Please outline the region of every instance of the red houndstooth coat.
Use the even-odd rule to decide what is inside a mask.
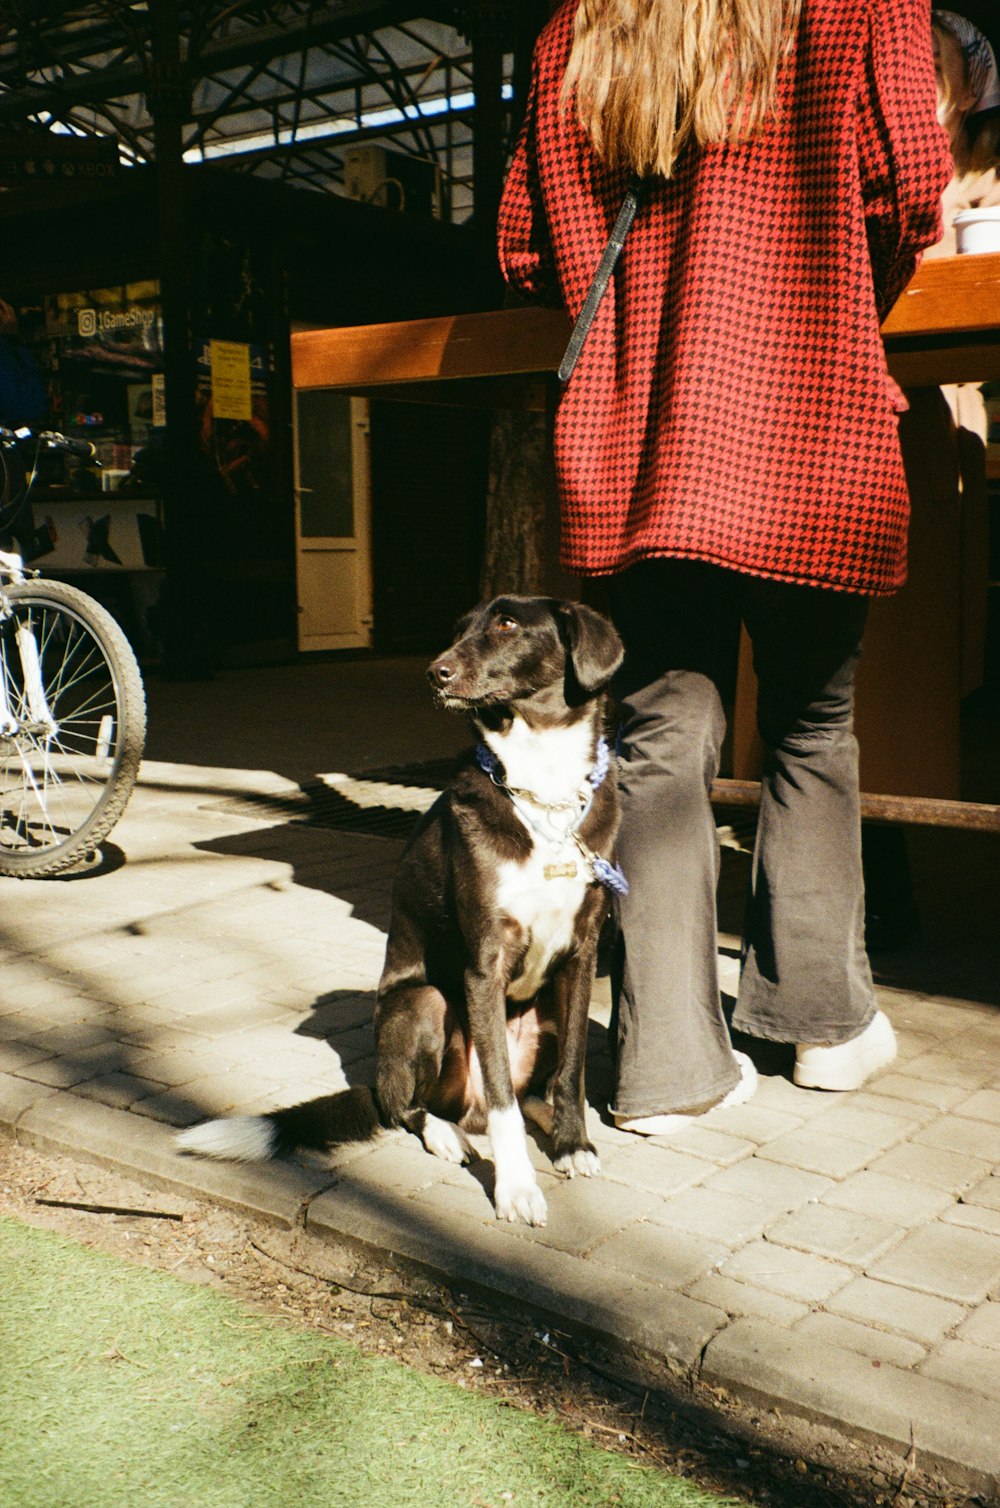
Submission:
[[[904,582],[908,501],[896,432],[901,398],[886,370],[878,323],[914,272],[919,252],[941,237],[940,196],[952,173],[947,144],[936,117],[928,0],[803,0],[800,30],[783,74],[779,116],[750,144],[688,149],[671,181],[660,182],[640,211],[556,416],[555,451],[562,503],[562,564],[580,576],[615,573],[646,556],[697,558],[758,576],[878,595],[894,592]],[[563,305],[575,319],[619,210],[626,184],[596,161],[574,116],[557,103],[577,0],[566,0],[538,39],[527,116],[504,191],[499,226],[500,258],[509,285],[531,300]]]

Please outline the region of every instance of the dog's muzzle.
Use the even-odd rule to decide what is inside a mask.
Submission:
[[[447,693],[460,674],[459,668],[455,662],[446,654],[437,659],[428,667],[427,675],[435,690],[443,693]]]
[[[447,652],[432,663],[428,668],[427,674],[437,699],[442,706],[451,710],[463,710],[479,705],[491,699],[490,690],[477,683],[481,678],[469,675],[467,668],[463,667],[458,659]]]

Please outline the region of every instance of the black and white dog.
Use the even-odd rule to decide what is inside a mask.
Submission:
[[[465,1133],[488,1133],[496,1172],[494,1200],[498,1218],[543,1225],[547,1208],[530,1162],[521,1108],[552,1137],[554,1167],[570,1176],[600,1171],[585,1125],[584,1058],[598,939],[611,891],[626,883],[611,861],[618,820],[615,775],[603,734],[606,686],[622,659],[622,645],[611,623],[584,605],[544,598],[509,596],[479,606],[459,624],[456,642],[430,665],[428,675],[443,707],[469,713],[479,742],[450,785],[423,818],[404,852],[395,881],[386,955],[375,1008],[375,1088],[358,1087],[268,1115],[210,1121],[179,1134],[181,1148],[210,1156],[257,1161],[302,1146],[326,1146],[373,1136],[379,1127],[403,1126],[420,1136],[429,1152],[463,1163],[475,1155]]]

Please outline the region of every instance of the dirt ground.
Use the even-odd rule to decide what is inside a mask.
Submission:
[[[774,1410],[765,1415],[740,1410],[718,1394],[689,1401],[630,1377],[621,1359],[601,1355],[589,1340],[548,1329],[542,1319],[506,1314],[481,1296],[452,1292],[425,1278],[388,1269],[355,1250],[332,1246],[300,1231],[285,1231],[216,1206],[143,1186],[100,1166],[72,1162],[0,1139],[0,1213],[58,1232],[94,1249],[219,1290],[294,1324],[301,1324],[523,1409],[557,1416],[566,1427],[589,1439],[753,1505],[786,1508],[972,1508],[988,1500],[959,1493],[899,1462],[785,1422]]]

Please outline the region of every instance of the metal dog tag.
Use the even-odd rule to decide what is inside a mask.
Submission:
[[[574,878],[577,874],[577,864],[575,860],[559,863],[552,863],[544,866],[543,873],[546,880],[561,878]]]

